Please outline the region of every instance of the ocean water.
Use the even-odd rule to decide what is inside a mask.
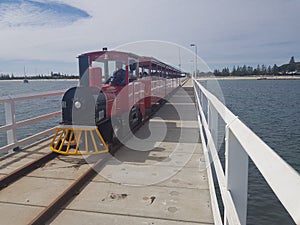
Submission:
[[[4,96],[29,95],[33,94],[37,94],[50,91],[58,91],[65,90],[69,88],[77,85],[78,81],[70,80],[59,80],[51,81],[47,80],[31,81],[31,80],[26,84],[21,81],[0,81],[0,98]],[[20,121],[42,115],[61,110],[61,100],[62,96],[51,96],[53,97],[42,98],[30,100],[23,101],[19,101],[15,102],[16,121]],[[61,119],[59,117],[55,117],[44,121],[39,122],[26,126],[17,129],[17,138],[20,139],[30,136],[34,134],[58,125]],[[5,120],[4,103],[0,104],[0,126],[5,124]],[[6,132],[0,132],[0,147],[7,144],[6,136]]]
[[[221,80],[217,82],[221,89],[216,88],[216,81],[206,82],[205,86],[218,96],[225,101],[226,106],[236,115],[264,141],[279,155],[297,171],[300,172],[300,80]],[[260,173],[256,168],[250,159],[249,168],[248,201],[247,224],[256,225],[282,225],[295,224],[287,212],[269,187]],[[221,145],[220,156],[224,151],[224,145]]]

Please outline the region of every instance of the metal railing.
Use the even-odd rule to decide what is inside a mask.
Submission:
[[[213,212],[215,224],[246,224],[247,214],[248,178],[248,159],[251,159],[269,185],[295,222],[296,224],[300,224],[300,191],[300,177],[298,173],[279,156],[251,130],[243,123],[220,101],[212,94],[203,87],[198,81],[194,80],[194,89],[196,102],[198,113],[198,119],[204,154],[206,162]],[[218,127],[221,118],[225,123],[225,171],[223,170],[216,146],[218,143]],[[224,208],[224,218],[222,219],[217,200],[213,175],[213,170],[215,172]]]
[[[32,118],[20,121],[16,121],[16,116],[15,103],[21,101],[31,100],[40,98],[44,98],[52,96],[57,96],[62,95],[65,91],[57,91],[53,92],[48,92],[34,95],[26,96],[16,96],[0,97],[0,104],[4,104],[5,121],[5,125],[0,126],[0,132],[6,132],[7,138],[7,144],[1,147],[0,148],[0,154],[8,153],[9,150],[16,149],[20,146],[34,141],[38,139],[46,136],[54,132],[54,127],[35,134],[31,136],[18,140],[17,135],[17,129],[25,126],[34,123],[52,118],[61,115],[61,111],[58,111],[42,115]],[[35,110],[40,110],[38,109],[32,109]]]

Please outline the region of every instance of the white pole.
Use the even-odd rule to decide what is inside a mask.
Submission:
[[[195,44],[190,44],[191,47],[195,47],[195,80],[197,77],[197,45]]]

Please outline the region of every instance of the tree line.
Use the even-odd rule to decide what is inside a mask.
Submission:
[[[288,64],[284,64],[278,67],[275,63],[273,66],[267,66],[263,64],[261,65],[259,64],[255,67],[245,65],[241,66],[233,66],[232,70],[231,70],[227,67],[224,68],[220,70],[216,69],[214,71],[214,75],[217,76],[237,76],[268,75],[300,75],[300,62],[295,62],[294,56],[292,56]]]
[[[25,79],[30,80],[47,79],[77,79],[80,77],[77,75],[70,75],[66,74],[56,73],[51,72],[51,75],[45,75],[41,74],[32,76],[14,76],[14,74],[5,74],[1,73],[0,76],[0,80],[23,80]]]
[[[227,67],[226,67],[221,70],[215,69],[214,71],[214,75],[217,76],[241,76],[260,75],[278,75],[280,71],[279,72],[279,68],[275,63],[273,67],[269,66],[268,67],[263,64],[264,65],[257,65],[257,67],[255,68],[251,66],[245,66],[247,65],[239,66],[233,66],[232,70],[231,70]]]

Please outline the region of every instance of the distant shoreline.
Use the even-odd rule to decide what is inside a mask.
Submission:
[[[30,82],[43,81],[78,81],[78,79],[58,79],[52,78],[54,79],[27,79],[30,84]],[[0,78],[0,82],[19,82],[23,83],[23,80],[25,79],[7,79],[7,80],[5,79],[1,80]]]
[[[300,76],[294,76],[285,75],[281,76],[202,76],[196,79],[199,80],[300,80]],[[54,79],[56,78],[51,79],[47,78],[48,79],[28,79],[29,83],[31,82],[42,81],[77,81],[80,79],[72,79],[74,78],[68,79]],[[0,78],[0,82],[22,82],[23,84],[23,79],[5,79],[1,80]]]
[[[197,79],[199,80],[296,80],[300,79],[300,76],[290,76],[287,75],[283,76],[223,76],[205,77],[201,77]]]

